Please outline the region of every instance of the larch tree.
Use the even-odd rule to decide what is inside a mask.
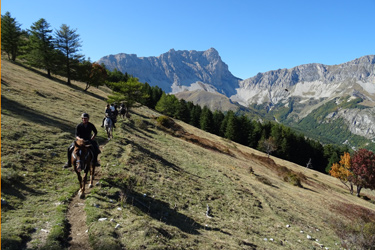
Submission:
[[[277,144],[274,138],[272,137],[267,138],[269,139],[264,139],[259,142],[261,149],[267,153],[268,159],[270,155],[270,154],[276,150],[277,148]]]
[[[329,172],[330,175],[339,179],[349,190],[352,195],[353,193],[353,187],[352,178],[353,174],[351,170],[351,158],[349,153],[345,152],[341,157],[341,159],[339,163],[334,163],[331,168]]]
[[[64,59],[62,63],[64,66],[68,85],[71,85],[72,71],[77,66],[80,60],[83,56],[78,53],[80,51],[81,43],[80,39],[79,34],[76,33],[76,29],[71,29],[67,24],[62,24],[59,30],[56,30],[55,35],[55,45],[57,49],[61,51],[64,55]]]

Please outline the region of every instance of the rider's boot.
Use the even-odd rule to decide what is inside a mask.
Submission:
[[[67,156],[67,160],[68,159],[64,166],[62,167],[65,168],[70,168],[71,166],[71,155],[74,148],[75,147],[71,146],[68,148]]]
[[[100,163],[99,164],[97,157],[98,159],[98,155],[97,153],[94,157],[94,162],[93,163],[95,167],[97,167],[101,166]]]

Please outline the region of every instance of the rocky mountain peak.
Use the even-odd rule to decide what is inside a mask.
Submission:
[[[217,50],[212,48],[205,51],[185,50],[177,50],[171,49],[167,52],[157,57],[136,57],[136,55],[121,54],[106,56],[100,59],[97,63],[104,63],[109,70],[113,70],[116,68],[123,73],[127,73],[139,78],[140,82],[146,82],[153,86],[157,85],[167,92],[176,93],[187,90],[191,91],[202,88],[209,91],[222,93],[228,96],[234,95],[240,79],[235,77],[229,72],[228,67],[221,59]]]

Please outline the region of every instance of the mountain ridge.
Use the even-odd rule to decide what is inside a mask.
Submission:
[[[139,78],[140,82],[147,82],[152,85],[157,85],[167,92],[175,93],[183,91],[189,91],[203,88],[200,86],[205,85],[206,90],[213,92],[218,92],[229,96],[235,94],[235,87],[237,87],[240,79],[235,77],[229,72],[228,67],[221,59],[216,49],[211,48],[205,51],[185,50],[177,50],[172,49],[164,53],[157,57],[153,56],[149,57],[138,57],[134,54],[128,54],[122,53],[103,57],[96,62],[100,63],[104,63],[109,70],[117,69],[125,74],[125,72]]]
[[[326,65],[318,63],[303,64],[289,69],[280,69],[268,71],[243,80],[232,75],[216,49],[211,48],[205,51],[185,50],[177,51],[173,49],[157,57],[143,57],[139,58],[135,55],[120,54],[104,57],[97,62],[105,64],[110,70],[116,68],[121,71],[129,73],[139,78],[141,82],[147,82],[151,85],[157,85],[167,92],[182,96],[189,96],[189,101],[202,106],[206,105],[213,109],[224,110],[230,106],[222,105],[223,97],[217,98],[217,105],[203,93],[193,95],[181,94],[185,92],[191,92],[197,90],[223,94],[228,98],[227,103],[237,104],[238,108],[252,109],[264,114],[259,119],[267,118],[303,130],[307,128],[299,126],[304,119],[311,120],[322,105],[333,102],[337,104],[337,110],[325,114],[324,122],[336,126],[338,120],[343,119],[344,125],[343,130],[366,138],[367,142],[359,144],[352,142],[351,146],[356,147],[366,145],[375,139],[375,82],[375,55],[367,55],[338,65]],[[338,104],[344,100],[349,102],[354,100],[363,107],[355,105],[344,108]],[[335,142],[339,145],[347,141],[343,139]],[[211,95],[214,100],[218,95]],[[323,121],[314,121],[318,124]],[[118,57],[114,61],[110,59]],[[207,99],[206,103],[201,100]],[[321,130],[315,133],[320,134]],[[334,116],[329,115],[334,112]]]

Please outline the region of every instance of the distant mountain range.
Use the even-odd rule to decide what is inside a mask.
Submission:
[[[208,105],[211,109],[232,110],[237,109],[262,119],[268,119],[277,121],[300,130],[324,142],[344,143],[356,147],[373,147],[375,136],[375,56],[371,55],[362,57],[339,65],[307,64],[288,69],[271,70],[243,80],[232,75],[214,47],[204,51],[179,51],[171,50],[157,57],[138,57],[134,55],[124,54],[110,55],[102,58],[97,62],[104,63],[109,70],[117,69],[139,78],[140,82],[147,82],[153,86],[157,85],[168,93],[174,93],[178,97],[203,105]]]

